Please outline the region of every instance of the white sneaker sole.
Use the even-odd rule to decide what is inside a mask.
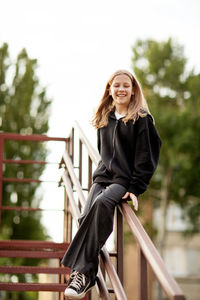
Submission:
[[[65,295],[65,292],[64,295],[66,297],[68,298],[66,299],[81,299],[85,297],[86,293],[87,293],[95,287],[95,285],[91,287],[85,292],[80,293],[82,294],[76,295]]]

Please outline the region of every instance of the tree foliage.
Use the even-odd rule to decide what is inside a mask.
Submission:
[[[187,65],[187,61],[184,55],[184,48],[171,38],[166,41],[160,42],[152,40],[137,40],[133,48],[133,56],[132,60],[134,72],[141,83],[143,90],[151,111],[156,121],[156,125],[160,134],[163,143],[159,165],[158,169],[152,181],[150,188],[150,192],[160,205],[165,202],[165,209],[169,202],[173,201],[179,204],[182,208],[183,214],[189,221],[188,232],[194,233],[200,231],[200,182],[199,178],[200,170],[200,134],[200,74],[196,74],[193,70],[188,70]]]
[[[37,76],[37,59],[30,59],[25,49],[20,52],[15,62],[11,61],[7,44],[3,44],[0,50],[0,128],[1,132],[11,132],[23,134],[45,134],[48,130],[48,123],[50,104],[51,102],[46,95],[46,89],[42,87]],[[3,211],[2,216],[0,237],[3,239],[45,240],[47,236],[44,226],[41,223],[41,216],[39,212],[17,211]],[[3,187],[3,206],[9,206],[32,207],[38,207],[40,200],[36,193],[38,187],[38,183],[22,183],[4,182]],[[47,150],[44,144],[36,142],[5,141],[5,146],[4,159],[40,160],[44,160],[47,154]],[[41,175],[44,169],[44,165],[28,165],[4,164],[3,176],[7,178],[33,178],[38,179]],[[27,265],[32,264],[37,264],[36,260],[24,259],[16,259],[8,260],[3,260],[8,265],[12,263]],[[28,295],[17,293],[13,299],[28,299]],[[25,280],[22,275],[18,278]]]

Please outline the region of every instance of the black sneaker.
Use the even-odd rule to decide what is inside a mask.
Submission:
[[[84,297],[87,291],[88,292],[95,284],[95,283],[90,281],[90,278],[83,274],[79,272],[74,272],[73,275],[73,277],[68,286],[65,290],[64,293],[64,295],[72,299],[74,298],[76,299],[80,299]]]
[[[78,272],[74,270],[71,271],[73,272],[71,272],[69,280],[67,282],[67,286],[69,286],[71,282]]]
[[[87,293],[88,292],[95,286],[96,282],[96,278],[93,280],[91,280],[89,285],[85,291]]]

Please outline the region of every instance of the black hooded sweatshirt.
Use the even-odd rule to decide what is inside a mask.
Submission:
[[[151,115],[147,114],[147,117],[139,117],[135,123],[128,121],[125,125],[122,119],[117,120],[114,112],[110,112],[108,120],[108,125],[97,130],[97,137],[98,149],[101,156],[97,169],[93,172],[93,182],[107,184],[117,183],[122,185],[127,188],[127,191],[137,195],[142,194],[147,188],[151,178],[157,166],[161,145],[161,141],[152,119]]]

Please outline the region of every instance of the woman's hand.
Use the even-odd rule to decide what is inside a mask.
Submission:
[[[136,196],[132,193],[128,192],[126,192],[126,194],[121,198],[123,199],[127,199],[129,196],[132,201],[133,205],[133,206],[136,211],[138,210],[138,200]]]

